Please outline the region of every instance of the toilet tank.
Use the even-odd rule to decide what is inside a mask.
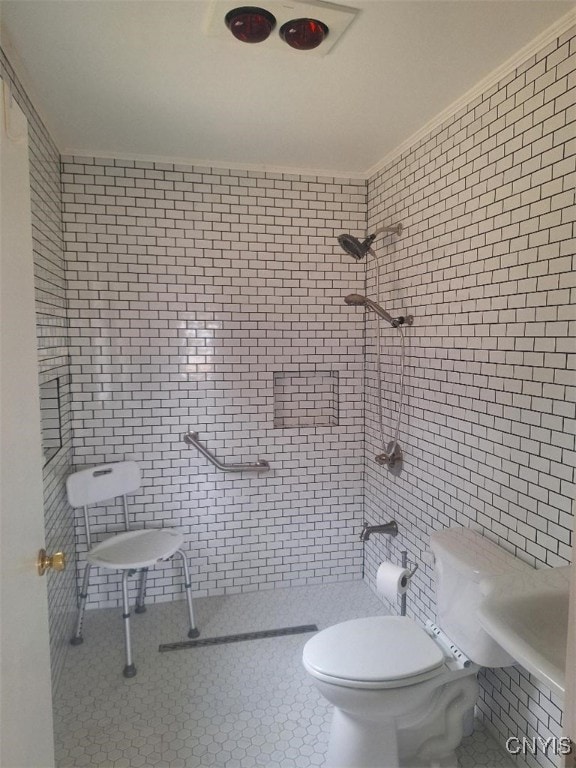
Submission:
[[[529,566],[477,532],[467,528],[449,528],[432,534],[430,540],[431,548],[434,553],[437,595],[437,623],[450,639],[473,661],[482,666],[491,667],[503,667],[513,665],[516,661],[496,643],[481,626],[477,617],[477,609],[483,597],[479,584],[484,578],[533,569]]]

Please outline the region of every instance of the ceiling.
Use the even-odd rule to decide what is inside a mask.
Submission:
[[[574,7],[574,3],[553,0],[347,0],[346,5],[360,10],[342,37],[324,57],[274,43],[242,44],[229,35],[213,37],[204,30],[214,2],[217,14],[231,6],[224,0],[5,0],[0,5],[4,44],[62,153],[164,159],[208,165],[273,169],[364,176],[383,158]],[[297,13],[299,0],[282,0]]]

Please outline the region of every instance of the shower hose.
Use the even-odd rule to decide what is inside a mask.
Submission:
[[[402,413],[403,409],[404,393],[405,355],[405,338],[403,328],[398,326],[401,342],[401,359],[398,406],[396,426],[392,446],[389,451],[385,441],[383,419],[383,395],[382,374],[381,357],[382,335],[382,320],[378,316],[377,323],[377,372],[378,394],[378,406],[380,438],[383,451],[389,455],[393,454],[398,444]],[[380,267],[376,259],[376,289],[377,301],[380,301]]]

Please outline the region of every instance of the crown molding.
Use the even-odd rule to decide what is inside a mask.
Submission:
[[[179,157],[150,154],[141,154],[112,151],[92,151],[84,149],[67,148],[61,152],[61,156],[88,157],[104,159],[177,165],[205,169],[224,170],[263,174],[281,174],[285,176],[310,177],[317,179],[340,179],[354,182],[361,181],[366,181],[367,177],[363,172],[350,172],[310,168],[299,168],[259,164],[241,164],[230,162],[218,161],[202,158]]]
[[[333,170],[306,168],[296,168],[268,165],[227,163],[205,159],[174,157],[155,155],[140,155],[128,153],[106,152],[93,152],[82,149],[67,148],[62,154],[80,157],[89,157],[192,166],[209,169],[278,174],[290,176],[341,179],[353,181],[367,181],[457,113],[544,48],[550,43],[576,24],[576,8],[563,16],[466,92],[399,145],[388,153],[384,158],[364,172],[338,172]]]
[[[58,151],[60,152],[60,144],[57,133],[50,119],[40,107],[41,102],[28,70],[6,30],[4,25],[0,24],[0,45],[19,83],[28,99],[48,132]]]
[[[0,23],[1,45],[21,84],[45,125],[62,156],[88,157],[104,159],[177,165],[207,169],[236,171],[260,174],[280,174],[286,176],[347,180],[352,182],[367,181],[457,113],[548,45],[576,24],[576,9],[570,11],[499,66],[404,141],[385,155],[383,159],[365,171],[339,171],[324,169],[289,167],[261,164],[239,164],[200,158],[147,155],[114,151],[96,151],[71,147],[63,148],[48,118],[38,107],[39,103],[34,86],[25,66],[5,30]]]
[[[386,155],[383,159],[366,171],[364,178],[369,179],[379,172],[453,116],[460,110],[488,90],[569,29],[576,24],[576,8],[563,16],[547,29],[518,51],[441,112],[434,117],[418,130]]]

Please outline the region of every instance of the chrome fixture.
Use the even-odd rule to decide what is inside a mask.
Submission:
[[[393,318],[384,308],[372,300],[364,296],[357,294],[350,294],[344,298],[346,304],[354,306],[363,306],[375,312],[380,317],[384,319],[392,325],[392,327],[397,328],[402,325],[412,325],[414,320],[413,316],[401,316],[397,318]]]
[[[414,318],[410,315],[394,318],[377,302],[359,294],[351,294],[343,298],[346,304],[354,306],[362,306],[374,312],[379,319],[377,323],[377,362],[378,390],[379,394],[378,403],[380,434],[383,451],[374,458],[380,466],[386,466],[392,474],[400,475],[403,465],[403,454],[398,441],[399,439],[404,397],[404,379],[406,359],[405,340],[402,326],[413,324]],[[384,320],[399,331],[401,343],[401,365],[398,412],[394,440],[386,444],[384,436],[381,352],[381,335],[382,331],[380,319]],[[387,233],[400,236],[403,230],[402,223],[394,225],[384,226],[369,236],[362,242],[350,234],[343,234],[338,237],[338,241],[344,251],[358,261],[364,258],[370,252],[376,259],[376,254],[370,249],[378,234]],[[376,299],[380,298],[380,268],[376,261]]]
[[[390,469],[392,469],[396,466],[401,466],[403,459],[402,451],[400,445],[395,440],[388,443],[384,452],[375,456],[375,461],[382,466],[386,466]]]
[[[406,591],[401,596],[401,616],[406,616]],[[402,568],[406,569],[408,568],[407,551],[402,551],[401,556],[401,560]],[[406,578],[406,583],[411,580],[418,568],[418,565],[415,565]],[[403,580],[402,586],[405,586],[404,579]]]
[[[203,455],[215,466],[222,471],[227,472],[256,472],[269,470],[270,466],[268,462],[264,460],[259,460],[255,463],[243,463],[223,464],[200,443],[198,439],[198,432],[189,431],[183,435],[183,440],[189,445],[194,447]]]
[[[364,258],[370,249],[374,241],[379,234],[384,233],[393,234],[397,236],[401,235],[403,228],[402,223],[395,225],[385,226],[381,228],[374,233],[370,235],[362,242],[357,238],[347,233],[338,236],[338,241],[344,251],[358,261]]]
[[[367,522],[364,522],[362,530],[360,534],[360,540],[364,542],[368,540],[373,533],[381,533],[396,536],[398,533],[397,521],[393,520],[392,521],[381,525],[370,526]]]

